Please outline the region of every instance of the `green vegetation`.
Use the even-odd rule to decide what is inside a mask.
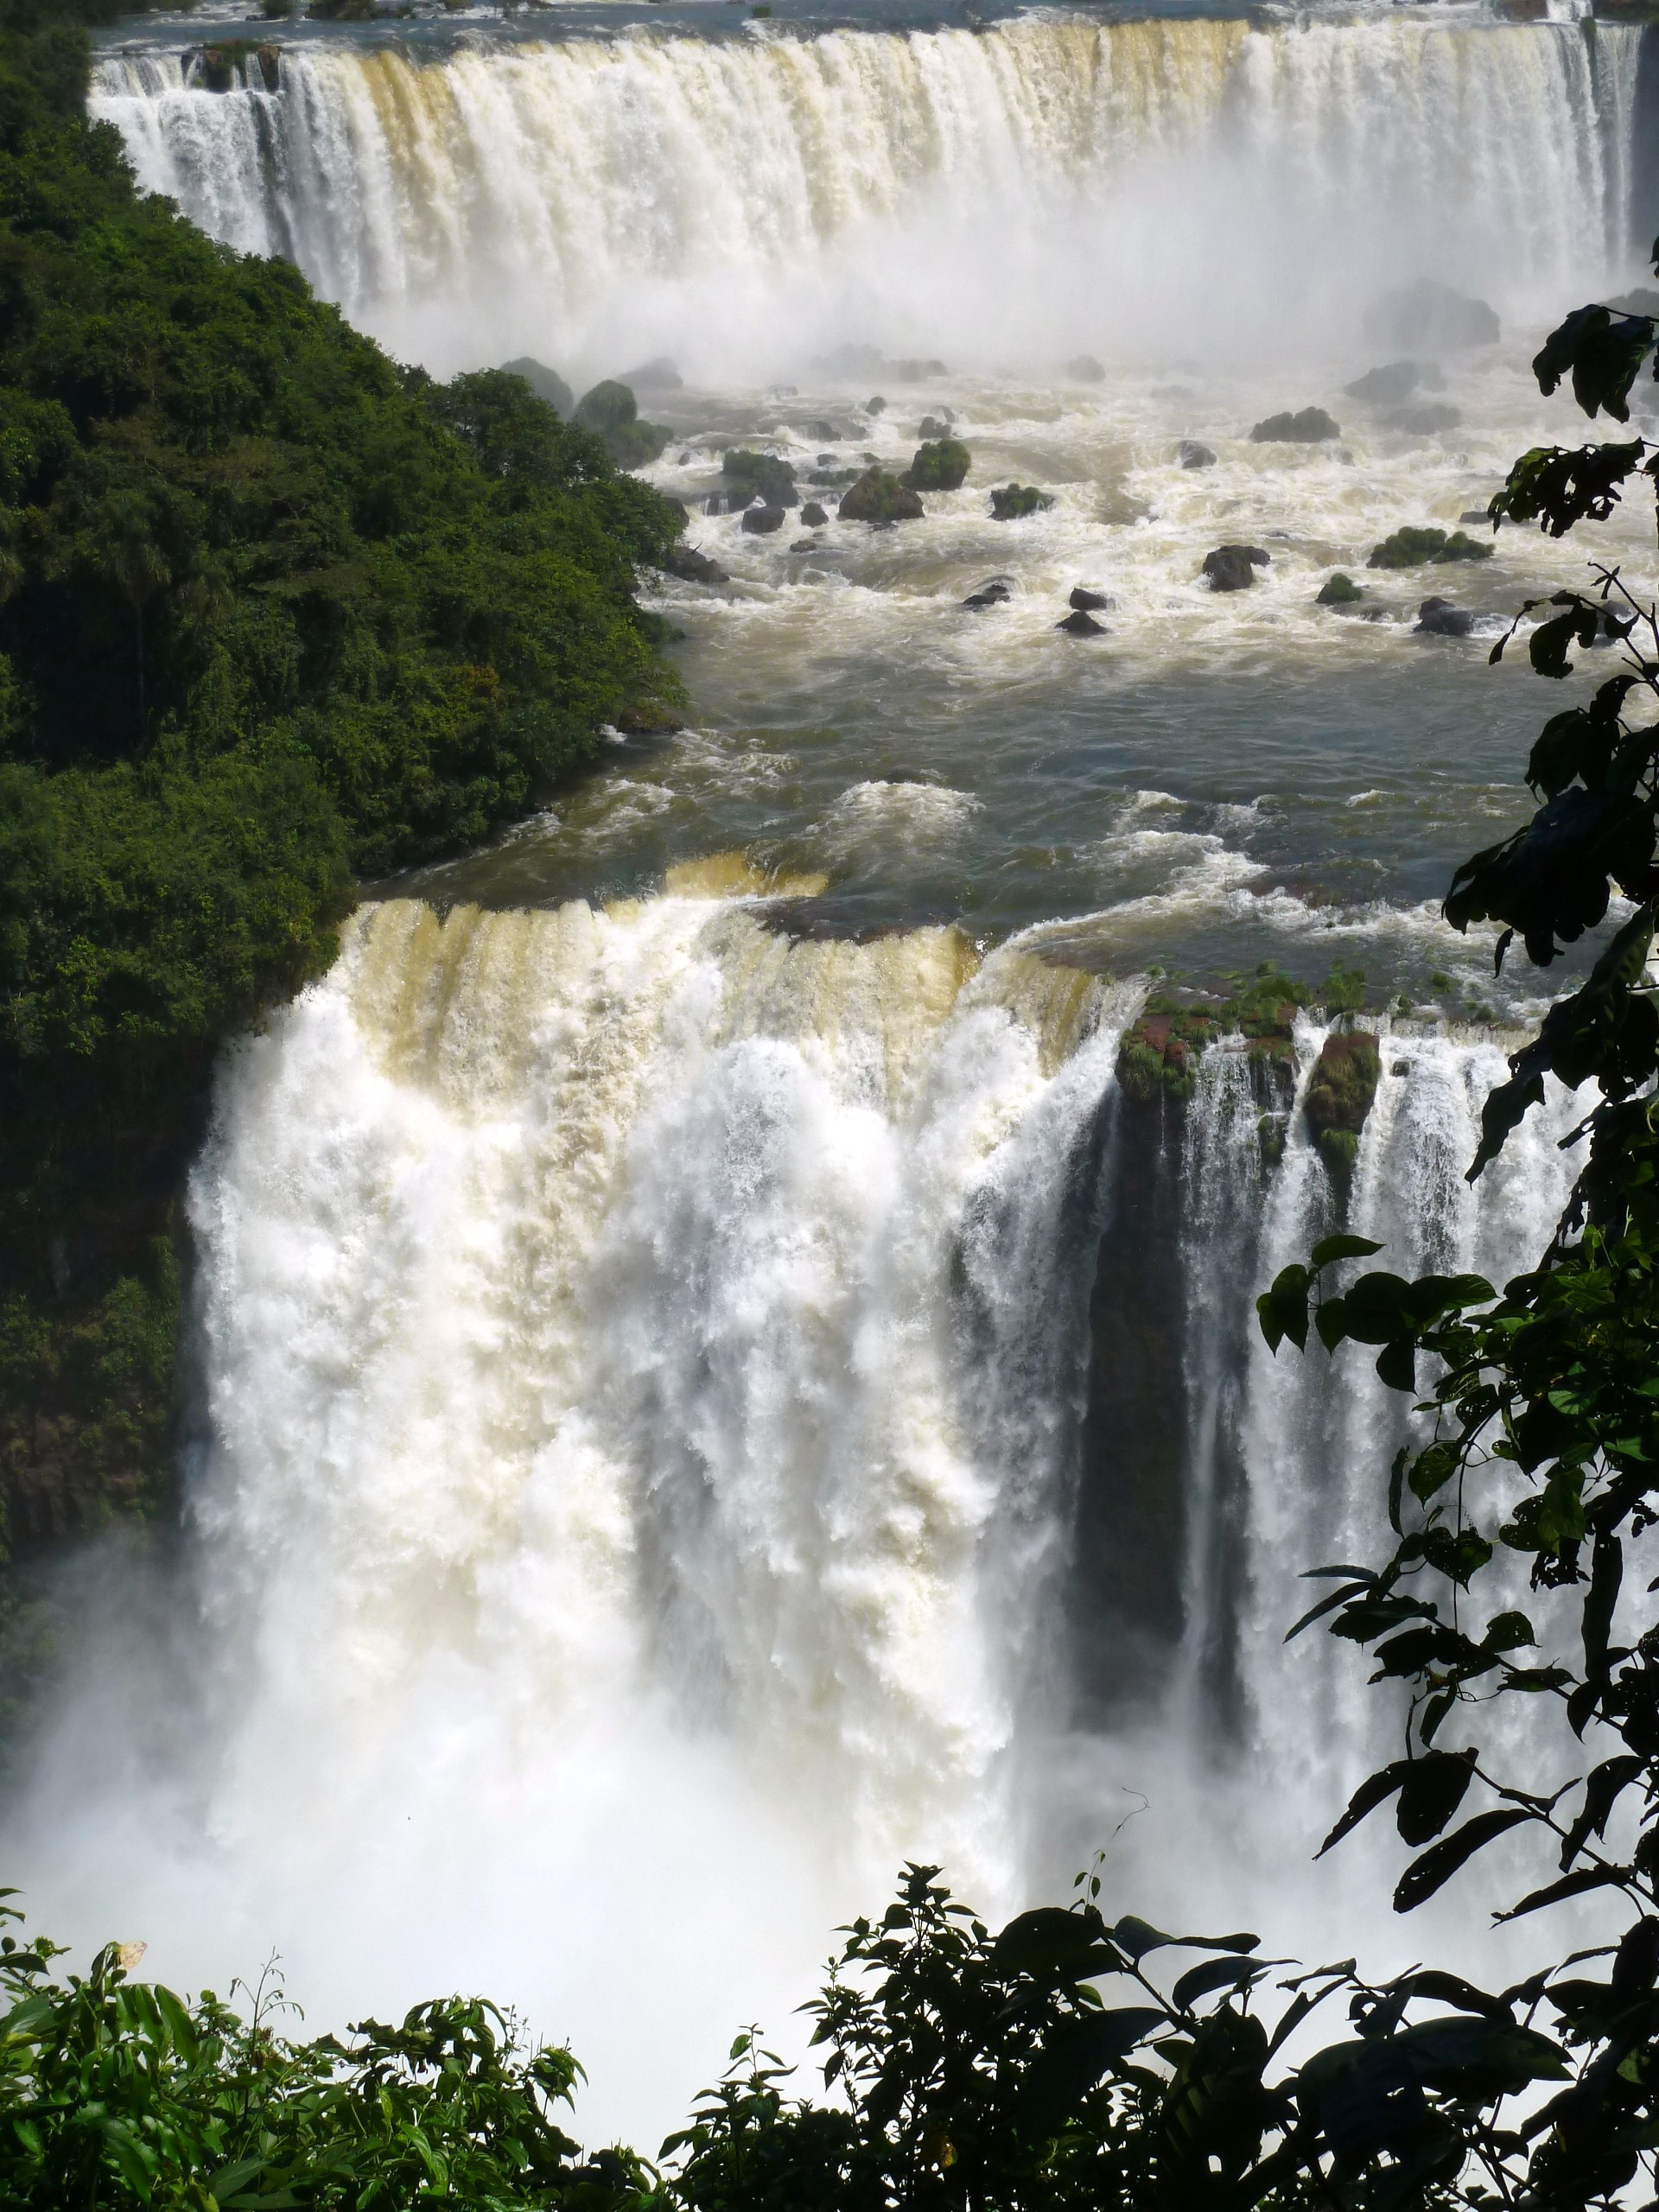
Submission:
[[[992,518],[1001,521],[1023,518],[1033,513],[1049,509],[1055,504],[1054,497],[1033,486],[1025,486],[1014,481],[1005,486],[993,488],[988,494]]]
[[[1305,1106],[1308,1124],[1325,1163],[1344,1192],[1357,1154],[1358,1141],[1373,1103],[1380,1075],[1380,1056],[1376,1037],[1362,1031],[1340,1031],[1326,1038],[1307,1085]]]
[[[153,1491],[163,1464],[180,1274],[171,1249],[176,1192],[201,1130],[216,1047],[327,965],[353,880],[459,849],[523,814],[596,746],[602,726],[671,722],[679,694],[632,598],[636,565],[664,557],[680,518],[513,376],[485,372],[442,387],[386,359],[283,264],[238,259],[134,189],[114,134],[82,120],[86,35],[62,6],[7,0],[0,10],[0,1502],[12,1541],[72,1528]]]
[[[843,493],[838,508],[841,520],[862,521],[879,525],[900,520],[920,518],[925,512],[919,495],[902,479],[877,466],[867,469]]]
[[[575,404],[574,421],[600,439],[612,461],[625,469],[645,466],[659,456],[670,439],[668,429],[639,418],[635,395],[628,385],[617,380],[604,380],[588,391]]]
[[[1363,588],[1359,587],[1344,573],[1334,572],[1324,583],[1316,597],[1316,603],[1322,605],[1349,605],[1361,601],[1364,595]]]
[[[1238,988],[1225,997],[1189,997],[1155,990],[1121,1040],[1116,1079],[1130,1103],[1145,1106],[1161,1096],[1181,1101],[1190,1097],[1197,1082],[1198,1060],[1204,1050],[1228,1034],[1243,1036],[1253,1071],[1291,1065],[1294,1029],[1296,1014],[1303,1007],[1319,1006],[1332,1016],[1351,1013],[1363,1004],[1364,975],[1338,963],[1318,988],[1300,983],[1263,963],[1253,975],[1237,978]]]
[[[1435,527],[1407,527],[1398,530],[1374,548],[1366,564],[1373,569],[1398,569],[1422,565],[1480,562],[1492,557],[1492,545],[1472,540],[1461,529],[1450,535]]]
[[[946,435],[920,445],[903,480],[916,491],[956,491],[964,483],[971,461],[970,450],[961,442]]]

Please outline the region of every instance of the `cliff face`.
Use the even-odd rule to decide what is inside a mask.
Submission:
[[[1351,1161],[1375,1093],[1376,1039],[1339,1024],[1326,1039],[1298,1104],[1291,1031],[1295,1005],[1172,1011],[1154,1005],[1123,1038],[1105,1168],[1106,1192],[1090,1313],[1090,1363],[1066,1616],[1080,1723],[1095,1727],[1153,1709],[1179,1669],[1210,1725],[1224,1736],[1241,1717],[1235,1624],[1243,1611],[1245,1481],[1239,1430],[1253,1302],[1267,1265],[1259,1250],[1260,1190],[1281,1156],[1293,1112],[1300,1112],[1326,1167],[1332,1220],[1346,1208]],[[1332,1118],[1342,1123],[1343,1156],[1327,1158]],[[1212,1624],[1201,1648],[1192,1646],[1188,1629],[1198,1618]],[[1201,1259],[1193,1225],[1206,1223]]]

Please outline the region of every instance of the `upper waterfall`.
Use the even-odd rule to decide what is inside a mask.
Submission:
[[[393,46],[291,43],[213,93],[189,54],[130,50],[100,60],[92,109],[120,128],[142,181],[238,249],[289,257],[356,321],[442,371],[537,350],[582,373],[611,373],[664,344],[712,377],[738,365],[784,364],[852,337],[983,363],[1150,341],[1188,352],[1222,335],[1299,342],[1389,282],[1421,274],[1549,289],[1624,254],[1637,31],[1588,25],[1433,28],[1414,21],[1254,29],[1240,22],[1091,22],[1042,17],[981,30],[626,36],[537,44],[470,42],[426,60]]]

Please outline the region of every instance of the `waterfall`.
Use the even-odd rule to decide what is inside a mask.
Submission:
[[[1572,22],[1436,29],[1413,21],[1250,29],[1240,22],[1090,22],[1039,18],[973,31],[789,33],[769,26],[726,38],[639,34],[537,44],[467,40],[436,59],[390,47],[293,41],[216,93],[188,56],[133,50],[99,61],[92,109],[120,129],[141,181],[238,249],[289,256],[358,323],[445,369],[537,350],[582,374],[614,373],[660,344],[708,373],[807,359],[817,347],[868,338],[982,364],[1020,353],[1041,365],[1064,344],[1195,349],[1194,327],[1293,345],[1357,308],[1381,284],[1421,274],[1541,297],[1624,260],[1630,220],[1643,245],[1652,225],[1628,205],[1638,31]]]
[[[900,1857],[927,1856],[992,1911],[1046,1889],[1109,1834],[1125,1789],[1155,1801],[1114,1876],[1140,1906],[1270,1911],[1387,1719],[1317,1643],[1281,1649],[1301,1567],[1378,1539],[1377,1484],[1400,1416],[1357,1355],[1271,1359],[1253,1328],[1254,1290],[1343,1211],[1294,1106],[1324,1033],[1304,1023],[1270,1096],[1236,1044],[1207,1052],[1190,1103],[1130,1109],[1114,1083],[1118,1039],[1138,994],[1043,958],[1040,933],[982,957],[950,927],[855,943],[793,941],[741,900],[671,897],[493,914],[397,900],[360,911],[334,971],[231,1055],[194,1190],[206,1446],[190,1485],[198,1620],[165,1695],[154,1654],[96,1655],[12,1841],[39,1894],[165,1936],[159,1970],[221,1977],[248,1942],[276,1942],[318,2005],[393,2000],[450,1978],[522,1998],[541,2027],[576,2034],[604,2123],[667,2122],[743,2016],[785,2030],[826,1927],[879,1897]],[[1399,1267],[1513,1268],[1541,1245],[1567,1186],[1553,1107],[1472,1192],[1460,1179],[1499,1047],[1421,1029],[1389,1032],[1347,1211]],[[630,1989],[641,1972],[674,1984],[642,2056]]]

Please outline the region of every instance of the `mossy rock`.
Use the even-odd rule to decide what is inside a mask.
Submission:
[[[1326,581],[1317,595],[1316,603],[1325,606],[1338,606],[1349,605],[1361,601],[1364,595],[1363,589],[1343,572],[1334,572]]]
[[[904,480],[915,491],[956,491],[963,484],[972,461],[969,449],[960,441],[946,436],[920,445]]]
[[[1264,419],[1253,427],[1249,435],[1252,442],[1316,443],[1333,441],[1341,435],[1339,426],[1325,410],[1314,406],[1294,411],[1286,411]]]
[[[1309,1129],[1328,1167],[1344,1187],[1357,1156],[1359,1139],[1374,1103],[1380,1074],[1380,1054],[1376,1038],[1366,1031],[1335,1031],[1326,1037],[1307,1085],[1305,1104]]]
[[[849,487],[840,502],[839,515],[842,521],[862,521],[875,524],[922,518],[925,512],[917,492],[893,474],[877,467],[868,469]]]
[[[768,505],[787,509],[800,505],[793,466],[779,457],[744,448],[726,450],[722,456],[722,476],[731,484],[734,499],[746,505],[758,494]]]
[[[1055,498],[1033,486],[1013,482],[1007,486],[992,489],[989,494],[990,511],[994,518],[1001,521],[1021,518],[1052,507]]]
[[[1429,563],[1440,564],[1482,561],[1491,557],[1493,548],[1471,539],[1461,530],[1449,535],[1437,527],[1403,527],[1373,548],[1367,566],[1381,569],[1402,569]]]
[[[632,388],[617,379],[605,379],[588,390],[575,404],[575,419],[581,426],[603,437],[638,419],[638,404]]]
[[[504,372],[518,376],[541,398],[567,420],[572,416],[575,405],[574,395],[569,386],[556,371],[531,357],[518,357],[503,365]]]

